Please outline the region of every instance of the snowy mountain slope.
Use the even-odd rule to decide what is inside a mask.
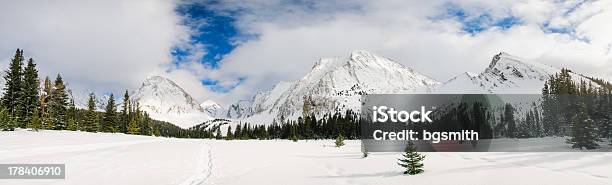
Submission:
[[[200,105],[205,112],[214,117],[221,113],[222,111],[222,106],[214,101],[212,100],[207,100],[203,102]]]
[[[225,118],[244,118],[249,116],[252,115],[252,108],[251,110],[252,101],[250,100],[239,100],[239,101],[235,103],[228,106],[227,110],[224,110],[224,112],[222,116]]]
[[[131,98],[133,101],[138,102],[142,110],[150,114],[151,118],[170,122],[182,128],[187,128],[213,118],[198,104],[193,97],[171,80],[160,76],[154,76],[145,80],[139,89],[134,92]]]
[[[246,103],[241,107],[246,112],[239,115],[244,117],[231,117],[239,114],[230,114],[230,112],[239,109],[229,109],[227,116],[231,118],[245,118],[244,114],[253,121],[262,122],[282,118],[294,119],[302,115],[305,105],[310,109],[309,113],[320,115],[333,112],[344,112],[348,110],[358,110],[360,106],[360,98],[362,94],[405,93],[426,92],[440,83],[390,59],[378,56],[366,51],[354,51],[347,57],[327,58],[319,60],[305,77],[293,83],[278,83],[271,91],[259,93],[250,101],[250,108],[245,108]],[[253,113],[253,115],[246,114]]]
[[[281,81],[272,88],[272,90],[268,91],[264,91],[257,93],[254,97],[252,101],[252,109],[253,113],[259,113],[267,111],[271,109],[278,101],[282,101],[281,96],[281,95],[289,89],[294,83]]]
[[[433,91],[432,93],[439,93],[443,94],[450,93],[465,93],[476,94],[480,93],[515,94],[540,94],[545,82],[549,76],[560,72],[561,69],[556,68],[539,63],[527,60],[503,52],[494,56],[488,67],[482,72],[478,74],[470,73],[463,73],[449,80]],[[589,79],[575,73],[571,73],[572,79],[579,83],[582,80],[589,81]]]
[[[228,118],[243,118],[250,117],[257,114],[269,114],[272,107],[278,102],[283,100],[281,95],[289,89],[294,83],[281,81],[277,84],[273,86],[270,90],[266,91],[260,91],[255,94],[250,100],[242,100],[237,102],[233,104],[226,110],[224,115]]]

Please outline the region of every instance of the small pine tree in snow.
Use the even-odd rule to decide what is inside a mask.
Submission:
[[[409,143],[405,150],[405,154],[401,155],[404,157],[401,159],[397,159],[399,160],[398,165],[399,165],[404,168],[405,168],[404,174],[408,174],[413,175],[421,173],[424,171],[423,168],[424,166],[423,161],[425,157],[425,155],[420,154],[416,152],[416,148],[412,142],[409,142]]]
[[[16,119],[10,115],[7,109],[1,108],[0,109],[0,131],[13,131],[16,125]]]
[[[344,145],[344,139],[342,135],[341,134],[337,136],[336,139],[335,143],[336,147],[340,147]]]
[[[128,127],[128,134],[136,135],[140,133],[140,128],[139,128],[137,119],[132,119],[129,124]]]
[[[33,111],[32,116],[27,126],[28,128],[32,128],[33,131],[39,131],[37,130],[42,129],[42,121],[39,116],[38,110],[36,109],[34,109],[34,113]]]
[[[75,119],[73,118],[69,118],[67,123],[68,125],[67,124],[67,129],[71,131],[76,131],[78,128],[78,126]]]
[[[296,135],[292,135],[294,136],[291,136],[291,140],[294,142],[297,142],[298,141],[298,137]]]

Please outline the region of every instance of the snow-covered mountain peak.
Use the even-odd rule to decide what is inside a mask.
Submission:
[[[548,79],[550,75],[560,72],[560,69],[536,62],[517,57],[502,51],[501,53],[494,55],[488,67],[482,72],[476,75],[468,73],[463,73],[451,79],[435,90],[434,93],[481,93],[514,94],[529,94],[540,93],[544,83]],[[577,81],[584,80],[589,80],[580,75],[571,73],[572,78]]]
[[[161,76],[151,76],[144,81],[142,86],[140,87],[151,87],[156,88],[163,87],[180,89],[181,91],[185,91],[180,87],[176,84],[176,83],[169,79]]]
[[[203,102],[199,105],[204,108],[207,107],[220,107],[221,105],[212,100],[207,100]]]
[[[553,74],[560,70],[543,64],[529,61],[509,54],[504,52],[502,52],[494,56],[488,68],[483,72],[492,75],[497,76],[503,80],[510,78],[518,78],[537,79],[542,80],[546,79],[548,75]]]
[[[401,93],[424,92],[440,83],[407,67],[387,58],[378,56],[366,51],[358,50],[345,57],[323,58],[316,62],[311,71],[301,79],[292,83],[280,83],[268,91],[259,93],[250,102],[250,108],[245,109],[246,104],[239,102],[229,107],[228,116],[235,115],[247,116],[262,117],[261,115],[278,118],[282,117],[290,119],[300,117],[304,112],[304,107],[309,107],[307,111],[318,115],[337,112],[343,113],[347,110],[357,110],[360,106],[360,97],[365,94],[388,93]],[[245,111],[240,114],[236,111]]]
[[[139,89],[134,92],[131,99],[139,103],[142,110],[150,114],[152,118],[173,123],[181,127],[186,128],[210,119],[212,119],[192,96],[170,79],[160,76],[153,76],[146,79],[142,84]]]
[[[206,100],[200,104],[200,108],[201,106],[205,112],[206,111],[209,115],[213,116],[217,116],[220,111],[222,108],[222,106],[214,101],[212,100]]]
[[[376,55],[368,51],[362,50],[356,50],[351,52],[350,57],[351,60],[349,61],[359,61],[368,62],[375,61],[377,57]]]

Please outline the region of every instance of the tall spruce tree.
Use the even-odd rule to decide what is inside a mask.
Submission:
[[[73,98],[70,98],[68,111],[67,116],[68,123],[67,128],[68,130],[75,131],[80,129],[79,126],[79,122],[77,114],[77,109],[75,105],[74,100]],[[70,97],[73,97],[71,91],[70,93]]]
[[[6,110],[7,115],[13,117],[17,118],[18,122],[18,126],[22,126],[23,121],[22,117],[20,118],[19,111],[20,107],[25,104],[23,104],[22,94],[23,70],[22,70],[24,59],[23,54],[23,50],[17,49],[16,53],[9,63],[9,69],[5,73],[4,77],[5,81],[5,84],[3,96],[1,100],[2,105]]]
[[[227,131],[226,140],[233,140],[233,136],[231,126],[228,126]]]
[[[143,135],[151,135],[151,119],[148,113],[144,111],[141,111],[142,116],[141,119],[139,126],[140,130],[140,134]]]
[[[128,126],[128,134],[132,134],[137,135],[135,134],[140,134],[140,129],[141,115],[139,105],[137,102],[134,109],[136,110],[131,111],[133,115],[131,118],[130,122]]]
[[[123,105],[121,113],[120,126],[120,128],[121,132],[126,133],[128,132],[128,125],[130,121],[129,114],[130,116],[130,111],[129,113],[130,107],[130,103],[128,90],[125,90],[124,96],[123,99]]]
[[[504,114],[503,118],[504,117],[503,123],[507,128],[507,136],[511,138],[515,138],[517,135],[517,128],[516,121],[514,117],[514,109],[512,105],[508,103],[505,106]]]
[[[405,149],[405,154],[401,155],[404,157],[401,159],[397,159],[399,160],[398,165],[399,165],[404,168],[405,168],[404,174],[408,174],[413,175],[421,173],[424,171],[423,168],[424,166],[423,161],[425,157],[425,155],[420,154],[416,152],[416,148],[414,144],[410,141],[408,145]]]
[[[23,81],[21,89],[22,93],[22,97],[21,97],[23,105],[19,107],[21,107],[20,114],[24,116],[23,122],[29,123],[35,113],[38,114],[38,111],[35,111],[40,107],[40,103],[39,88],[40,84],[38,74],[34,61],[31,57],[27,63],[26,67],[23,74]]]
[[[117,119],[117,112],[115,103],[114,96],[113,94],[110,94],[105,110],[101,123],[101,131],[104,132],[118,132],[119,126],[118,128]]]
[[[88,109],[87,109],[85,121],[83,125],[83,129],[88,132],[96,132],[98,127],[98,121],[97,114],[95,110],[96,107],[95,102],[95,95],[92,93],[90,93],[88,101]]]
[[[67,121],[66,117],[68,108],[68,100],[69,100],[65,85],[61,76],[58,74],[55,81],[54,85],[54,89],[51,93],[51,101],[49,102],[50,114],[51,121],[53,124],[53,128],[57,130],[62,130],[66,129],[67,125]]]

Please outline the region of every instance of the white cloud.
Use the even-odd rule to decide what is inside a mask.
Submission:
[[[271,87],[280,80],[290,81],[298,79],[306,74],[314,63],[321,57],[347,56],[351,50],[365,49],[393,59],[441,81],[446,80],[459,73],[466,71],[480,72],[486,67],[494,54],[503,51],[525,58],[532,59],[558,67],[569,67],[586,74],[612,79],[611,33],[612,25],[605,22],[611,20],[612,3],[608,1],[588,2],[568,12],[577,2],[557,3],[553,1],[452,1],[467,12],[476,15],[486,12],[494,18],[513,16],[521,19],[522,23],[507,30],[492,28],[473,36],[461,31],[462,25],[453,19],[432,20],[428,18],[446,13],[447,1],[413,1],[325,1],[321,4],[313,3],[306,6],[288,5],[282,1],[227,1],[218,9],[247,9],[246,13],[239,17],[238,26],[243,32],[259,35],[258,38],[244,43],[238,47],[223,60],[218,76],[222,79],[230,79],[245,75],[248,79],[225,99],[247,98],[255,91]],[[570,34],[551,33],[542,29],[545,22],[550,22],[551,26],[576,31]],[[346,8],[335,11],[327,7],[339,7]],[[588,38],[588,43],[576,38]]]
[[[57,73],[61,73],[72,89],[92,89],[100,93],[122,93],[124,89],[136,89],[141,82],[149,75],[161,75],[174,77],[177,82],[202,99],[208,93],[204,87],[192,84],[198,80],[192,75],[181,70],[175,71],[171,74],[165,74],[172,59],[170,52],[172,47],[183,43],[189,34],[189,30],[181,24],[181,18],[174,11],[177,2],[168,0],[105,0],[91,1],[69,0],[46,1],[24,0],[22,1],[1,1],[0,6],[0,59],[12,57],[16,48],[24,48],[26,57],[33,57],[37,62],[41,76],[48,75],[54,78]],[[2,65],[6,65],[9,60],[1,60]]]

